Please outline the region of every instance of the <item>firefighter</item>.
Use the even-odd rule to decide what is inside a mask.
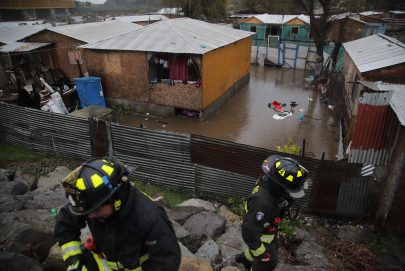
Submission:
[[[61,248],[63,260],[69,265],[67,270],[88,271],[97,270],[178,271],[180,263],[180,249],[171,224],[164,209],[158,206],[149,198],[130,184],[128,176],[135,169],[123,164],[113,157],[108,158],[98,158],[89,160],[73,171],[61,182],[69,202],[60,209],[57,216],[54,235]],[[87,224],[92,235],[91,246],[83,246],[80,241],[81,230]]]
[[[247,212],[243,219],[242,228],[242,236],[247,246],[246,250],[241,254],[236,255],[236,261],[241,263],[245,266],[247,270],[258,271],[266,271],[273,270],[276,266],[278,262],[278,248],[277,235],[278,227],[287,209],[291,204],[294,198],[300,198],[305,195],[304,190],[308,188],[307,177],[308,171],[294,159],[289,158],[276,155],[270,155],[262,164],[262,169],[264,174],[258,181],[246,203]]]

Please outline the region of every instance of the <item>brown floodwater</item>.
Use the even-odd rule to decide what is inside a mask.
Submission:
[[[316,158],[320,158],[325,151],[325,158],[335,160],[338,151],[339,135],[339,128],[333,117],[333,109],[328,108],[327,104],[322,103],[320,91],[305,87],[305,74],[303,70],[279,69],[264,67],[251,66],[250,82],[242,89],[221,108],[204,121],[181,116],[171,117],[160,117],[141,115],[123,117],[118,121],[122,124],[138,126],[143,122],[147,128],[195,134],[271,149],[275,149],[275,145],[285,145],[290,137],[296,144],[301,145],[304,138],[306,142],[306,151],[308,156],[312,155]],[[291,100],[297,103],[291,116],[280,120],[272,118],[277,112],[267,105],[275,100],[284,105],[283,110],[290,110]]]

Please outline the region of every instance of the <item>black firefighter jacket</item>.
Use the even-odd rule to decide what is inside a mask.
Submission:
[[[280,204],[288,204],[288,202],[278,198],[276,199],[271,192],[270,182],[265,175],[259,181],[258,185],[256,185],[247,201],[247,212],[243,219],[242,228],[242,236],[244,241],[251,250],[257,250],[262,244],[261,238],[263,234],[270,234],[267,230],[267,226],[273,223],[276,217],[280,217],[281,209]]]
[[[140,260],[141,256],[149,253],[149,259],[142,263],[142,271],[177,271],[179,267],[181,257],[180,250],[178,243],[170,222],[165,211],[157,205],[141,192],[131,186],[129,189],[127,201],[120,211],[108,223],[101,223],[96,220],[86,220],[85,216],[78,216],[74,215],[70,212],[67,204],[61,208],[57,217],[54,235],[60,246],[68,242],[80,240],[80,229],[85,227],[86,221],[98,248],[102,251],[109,262],[118,262],[123,265],[126,269],[133,269],[141,265]]]

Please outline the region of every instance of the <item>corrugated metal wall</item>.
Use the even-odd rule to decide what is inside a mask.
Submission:
[[[309,206],[310,211],[325,214],[332,214],[342,216],[354,216],[367,217],[374,214],[380,186],[371,176],[363,177],[359,175],[363,164],[349,163],[338,161],[327,161],[325,160],[320,163],[322,169],[319,177],[314,184],[311,199]]]
[[[42,152],[53,153],[59,155],[70,157],[77,157],[87,159],[91,157],[90,134],[88,120],[71,116],[51,113],[29,108],[21,107],[3,103],[0,103],[0,141],[22,146]]]
[[[105,127],[110,127],[113,154],[127,164],[140,166],[133,178],[149,183],[187,189],[200,193],[224,197],[239,196],[248,196],[258,177],[262,175],[261,162],[271,154],[282,154],[274,151],[226,141],[195,135],[147,129],[111,123]],[[23,146],[36,150],[71,157],[90,158],[91,152],[89,121],[85,119],[52,113],[0,103],[0,141]],[[373,180],[359,177],[361,165],[342,162],[326,161],[292,155],[287,155],[300,161],[310,172],[310,186],[305,197],[296,202],[298,207],[319,213],[365,216],[371,215],[374,209],[376,185]]]
[[[398,122],[394,113],[389,106],[381,106],[365,104],[359,104],[352,139],[352,143],[349,158],[349,162],[356,163],[362,163],[378,165],[387,165],[390,163],[390,159],[392,148],[392,143],[394,142],[398,127]]]

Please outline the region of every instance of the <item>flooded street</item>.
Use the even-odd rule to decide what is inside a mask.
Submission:
[[[306,141],[306,152],[311,152],[317,159],[325,152],[325,158],[334,160],[338,151],[339,131],[338,125],[334,122],[332,109],[329,109],[327,105],[323,104],[320,98],[320,91],[305,88],[305,75],[303,70],[279,69],[251,66],[250,82],[219,110],[204,121],[183,117],[160,117],[130,116],[121,118],[120,123],[130,125],[139,126],[143,121],[147,128],[196,134],[274,150],[276,145],[285,145],[291,137],[297,145],[301,145],[304,138]],[[275,100],[284,105],[283,110],[291,110],[290,104],[292,100],[297,103],[292,116],[279,120],[272,118],[277,112],[267,105]]]

